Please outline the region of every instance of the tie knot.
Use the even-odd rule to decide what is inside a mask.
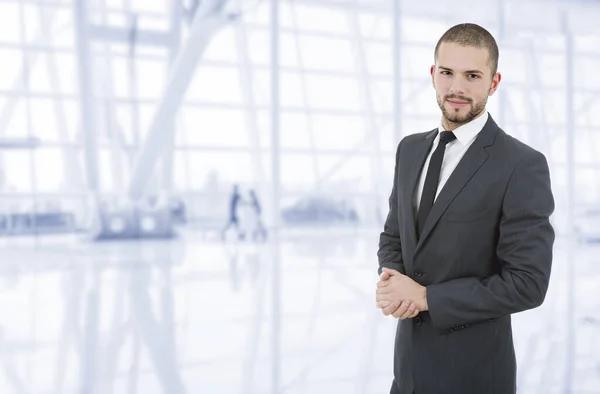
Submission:
[[[440,143],[444,145],[456,139],[456,138],[455,134],[451,131],[442,131],[440,134]]]

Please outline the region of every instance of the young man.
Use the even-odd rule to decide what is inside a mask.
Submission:
[[[395,341],[394,376],[391,394],[510,394],[516,393],[516,362],[512,335],[511,314],[537,307],[542,304],[548,287],[555,234],[549,220],[554,208],[548,166],[544,155],[505,133],[486,111],[487,98],[496,92],[502,76],[497,72],[498,47],[490,33],[476,24],[460,24],[449,29],[440,39],[435,49],[435,64],[431,68],[432,82],[442,114],[440,127],[428,132],[407,135],[399,144],[396,155],[395,174],[389,204],[390,210],[380,237],[378,256],[380,280],[377,284],[376,300],[383,313],[399,318]]]

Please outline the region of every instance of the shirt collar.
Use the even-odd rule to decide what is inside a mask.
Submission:
[[[484,127],[488,119],[489,115],[486,109],[483,114],[470,122],[460,126],[453,131],[456,137],[458,142],[462,145],[467,144],[473,140]],[[440,124],[437,131],[445,131],[444,127]],[[439,132],[436,139],[437,141],[439,138]]]

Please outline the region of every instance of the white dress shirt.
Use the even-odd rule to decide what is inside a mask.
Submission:
[[[468,123],[456,128],[453,132],[457,138],[446,145],[438,186],[436,193],[436,199],[448,179],[464,155],[486,123],[489,116],[486,109],[485,112],[477,118]],[[437,147],[439,142],[439,131],[445,131],[441,124],[438,128],[438,135],[435,137],[432,148],[428,155],[422,170],[414,198],[415,218],[418,210],[430,160],[433,153]]]

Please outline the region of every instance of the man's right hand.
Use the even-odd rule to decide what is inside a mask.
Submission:
[[[401,304],[400,301],[394,301],[393,304],[392,310],[396,310],[390,314],[396,318],[403,320],[408,318],[412,318],[418,315],[419,311],[416,307],[415,303],[411,302],[408,300],[404,300]],[[377,284],[378,288],[387,285],[386,281],[392,276],[387,272],[383,272],[380,276],[380,280]],[[390,315],[382,310],[391,304],[389,301],[381,301],[376,304],[382,311],[385,316]]]

